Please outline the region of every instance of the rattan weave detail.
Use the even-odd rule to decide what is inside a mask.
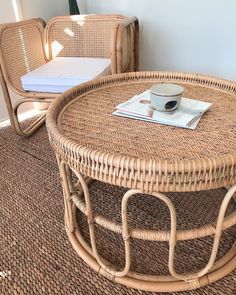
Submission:
[[[20,78],[26,73],[33,70],[41,65],[46,63],[46,58],[44,54],[43,34],[44,26],[44,22],[38,18],[33,21],[25,21],[20,25],[13,25],[5,24],[7,25],[2,25],[1,30],[0,55],[1,53],[2,66],[3,70],[8,77],[10,81],[9,85],[13,88],[13,90],[17,89],[20,93],[25,92],[22,87]]]
[[[160,72],[138,72],[107,77],[86,83],[63,94],[51,105],[47,117],[47,125],[50,141],[57,157],[63,189],[65,209],[65,225],[68,237],[73,247],[84,261],[97,272],[111,280],[129,287],[150,291],[165,292],[196,289],[214,282],[235,269],[236,253],[235,242],[227,253],[219,259],[219,248],[221,237],[224,232],[236,224],[236,213],[226,214],[236,191],[236,174],[235,101],[235,83],[205,76],[191,74]],[[117,104],[149,88],[154,84],[162,82],[175,82],[185,87],[185,96],[213,102],[213,107],[202,119],[197,130],[187,130],[128,119],[114,117],[112,114]],[[176,210],[177,206],[165,192],[205,191],[226,186],[232,185],[222,198],[220,208],[213,207],[218,214],[214,223],[202,224],[202,219],[198,211],[201,226],[179,229],[179,217]],[[130,224],[130,202],[137,204],[143,193],[155,203],[160,203],[169,213],[169,219],[165,220],[168,225],[168,230],[145,228]],[[132,246],[136,240],[155,243],[167,242],[168,259],[160,258],[168,267],[168,274],[164,270],[161,275],[151,275],[146,271],[138,272],[132,269],[133,262],[141,259],[137,251],[132,251]],[[187,271],[180,271],[176,262],[177,245],[182,241],[193,240],[213,236],[212,246],[206,263],[200,268],[192,267]],[[102,214],[95,209],[92,188],[92,180],[99,180],[106,183],[127,188],[118,204],[122,223],[117,223],[114,217],[108,218],[104,215],[107,205],[102,205]],[[114,233],[121,235],[123,252],[125,257],[122,264],[114,262],[114,251],[104,257],[99,249],[104,243],[99,239],[98,229],[102,229],[110,240]],[[76,217],[77,209],[86,217],[89,231],[89,242],[85,240]],[[146,263],[150,265],[156,255],[152,253]],[[156,218],[160,218],[160,212],[156,213]],[[200,205],[191,211],[196,212]],[[133,219],[140,218],[138,213]],[[146,211],[147,204],[142,207]],[[185,206],[189,205],[187,200]]]
[[[71,16],[55,17],[48,22],[46,27],[44,36],[48,54],[48,58],[50,59],[56,56],[73,56],[88,57],[111,58],[112,62],[117,62],[116,58],[117,50],[122,50],[122,57],[120,62],[121,70],[117,71],[117,65],[112,64],[112,73],[128,71],[129,67],[133,68],[131,64],[133,59],[131,51],[133,50],[130,42],[134,42],[134,27],[131,25],[124,28],[121,40],[119,40],[118,31],[122,21],[128,20],[126,17],[119,15],[89,15],[85,16]]]
[[[235,134],[236,122],[236,83],[201,75],[177,73],[157,72],[123,74],[98,80],[73,89],[60,97],[52,106],[48,116],[48,127],[53,147],[60,156],[68,161],[70,165],[84,174],[109,183],[135,188],[143,188],[148,192],[155,187],[155,191],[180,191],[199,190],[220,187],[235,183],[236,177],[236,138]],[[190,130],[122,118],[112,115],[116,105],[149,88],[156,83],[165,81],[177,83],[184,87],[186,97],[212,102],[213,106],[202,118],[196,130]]]
[[[51,21],[48,25],[47,39],[51,47],[50,54],[55,57],[56,56],[72,56],[89,57],[93,57],[110,58],[111,56],[113,42],[112,37],[113,31],[119,22],[122,18],[114,20],[109,20],[102,19],[99,21],[93,19],[90,21],[79,20],[77,21],[66,20],[62,19],[60,22],[57,17],[57,20]],[[57,42],[62,45],[61,51],[57,52],[56,47],[54,42]],[[96,21],[96,26],[94,26],[94,21]],[[86,40],[91,40],[87,44]],[[111,42],[107,42],[108,39]]]

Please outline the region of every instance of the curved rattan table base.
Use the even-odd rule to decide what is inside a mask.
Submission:
[[[86,179],[79,173],[73,169],[73,170],[63,161],[58,160],[63,186],[65,201],[65,225],[69,239],[73,247],[82,259],[97,272],[113,281],[124,285],[128,287],[140,289],[147,291],[164,292],[181,291],[195,289],[207,285],[216,281],[223,277],[235,269],[236,261],[236,243],[234,243],[231,249],[222,257],[216,261],[216,255],[217,255],[222,231],[236,224],[236,214],[234,213],[229,216],[225,217],[225,213],[229,202],[236,192],[236,185],[230,188],[223,199],[215,225],[209,224],[196,229],[178,231],[176,214],[174,205],[168,197],[163,194],[152,192],[152,196],[163,201],[169,209],[171,218],[171,227],[170,231],[153,231],[141,229],[134,229],[130,230],[128,224],[128,199],[142,192],[138,190],[129,189],[122,198],[122,206],[121,210],[122,222],[122,226],[119,225],[101,215],[95,215],[92,209],[88,184],[92,179]],[[131,258],[130,251],[130,239],[136,238],[153,241],[168,241],[169,245],[169,259],[168,264],[170,275],[162,276],[148,275],[130,271]],[[190,273],[185,274],[177,273],[174,268],[175,245],[178,240],[186,240],[209,236],[214,234],[214,240],[210,257],[208,262],[204,268]],[[123,239],[125,251],[125,267],[121,270],[98,253],[96,241],[95,224],[97,224],[105,229],[121,234]],[[79,209],[86,216],[89,228],[91,246],[86,242],[81,233],[76,218],[76,211]],[[72,178],[72,172],[78,177],[78,182],[74,184]]]
[[[107,278],[113,281],[131,288],[134,288],[146,291],[159,292],[169,292],[182,291],[194,289],[205,286],[214,282],[222,278],[231,272],[235,269],[236,261],[236,246],[233,246],[229,252],[217,262],[214,270],[203,276],[198,280],[197,284],[193,281],[188,281],[174,280],[174,278],[170,276],[149,276],[141,274],[135,273],[130,273],[126,276],[122,277],[113,277],[107,273],[104,269],[102,269],[92,254],[91,255],[92,250],[87,243],[82,237],[78,229],[73,232],[67,232],[68,237],[74,249],[83,260],[96,272],[101,274]],[[216,267],[219,265],[219,268]]]
[[[65,225],[71,243],[81,257],[97,272],[114,281],[133,288],[159,292],[188,290],[207,285],[223,277],[236,267],[236,245],[234,244],[229,252],[219,259],[216,254],[223,255],[219,246],[222,232],[236,224],[236,213],[234,209],[230,215],[225,216],[228,205],[236,190],[236,179],[235,122],[236,83],[198,74],[167,72],[140,72],[115,75],[95,80],[69,90],[52,103],[47,113],[47,125],[50,141],[57,157],[63,184],[65,208]],[[184,87],[186,97],[211,102],[213,107],[202,118],[197,129],[193,131],[117,117],[112,115],[118,103],[123,103],[135,95],[149,89],[155,84],[163,82],[179,84]],[[219,211],[215,216],[217,222],[210,224],[208,218],[205,226],[200,220],[187,228],[187,221],[183,226],[183,230],[177,229],[177,208],[166,193],[176,193],[197,192],[218,189],[227,186],[232,186],[222,199]],[[100,181],[106,184],[124,188],[128,190],[122,198],[119,218],[111,214],[106,217],[106,203],[96,209],[102,213],[94,212],[92,204],[96,200],[90,198],[89,179],[84,176]],[[140,193],[147,195],[154,207],[162,201],[161,208],[168,213],[168,220],[163,220],[163,225],[166,230],[140,229],[139,217],[131,212],[130,197],[136,204],[140,203]],[[178,257],[177,242],[204,238],[213,239],[211,250],[207,249],[208,242],[203,245],[204,249],[201,257],[202,262],[209,253],[209,259],[202,269],[196,270],[192,264],[197,264],[196,268],[200,268],[200,261],[190,260],[192,253]],[[161,249],[161,242],[165,242],[168,246],[162,253],[168,252],[168,274],[164,265],[165,258],[160,255],[156,261],[165,276],[152,276],[156,273],[154,257],[157,252],[145,250],[145,262],[141,261],[139,255],[142,254],[137,245],[142,242],[146,245],[150,240]],[[101,249],[106,242],[99,240],[98,230],[104,231],[110,240],[115,232],[122,238],[122,245],[119,249],[124,249],[125,259],[123,268],[119,266],[121,261],[114,253],[121,253],[113,249],[105,250],[106,254],[100,255]],[[76,218],[77,208],[81,211],[87,219],[90,240],[89,245],[80,233]],[[191,271],[187,273],[179,269],[184,259],[188,260]],[[200,213],[201,207],[191,207],[190,218]],[[134,228],[131,227],[132,221],[127,216],[134,218]],[[130,272],[136,262],[136,272]],[[135,250],[135,256],[131,256],[131,248]],[[199,241],[197,250],[201,250]],[[150,266],[150,272],[144,268]],[[114,222],[121,218],[122,222]],[[84,233],[81,223],[81,233]],[[232,238],[230,245],[235,242]],[[146,217],[146,208],[143,213]],[[189,205],[187,200],[184,205]]]

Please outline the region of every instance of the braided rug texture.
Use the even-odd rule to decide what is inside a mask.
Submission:
[[[146,292],[127,288],[112,282],[91,270],[75,252],[69,242],[64,229],[64,213],[63,198],[56,159],[49,145],[45,126],[30,138],[26,139],[16,136],[10,128],[0,129],[0,267],[0,294],[71,294],[153,294]],[[203,193],[168,194],[177,207],[179,229],[213,221],[216,217],[219,206],[225,193],[224,188]],[[130,202],[130,210],[129,221],[131,226],[158,229],[168,229],[169,216],[165,207],[160,203],[147,196],[142,196],[134,202]],[[132,269],[148,272],[152,274],[166,273],[168,268],[161,262],[167,260],[167,243],[133,241]],[[212,243],[212,237],[194,241],[182,242],[177,245],[176,267],[178,271],[188,270],[192,267],[198,268],[203,266],[209,258],[209,253]],[[92,185],[92,200],[95,211],[99,213],[103,209],[103,214],[120,222],[120,202],[125,189],[103,184],[96,180]],[[96,227],[96,234],[99,246],[99,252],[110,258],[113,263],[122,264],[124,259],[123,246],[120,236],[106,232]],[[236,270],[222,279],[209,286],[193,291],[172,294],[194,294],[198,295],[207,294],[220,294],[231,295],[236,294]],[[236,237],[236,227],[224,232],[222,239],[219,256],[223,255],[229,249]],[[88,231],[83,218],[80,213],[78,215],[83,234],[88,240]],[[227,213],[228,215],[236,209],[235,203],[231,201]],[[152,265],[148,262],[153,258]],[[188,207],[184,206],[188,200]]]

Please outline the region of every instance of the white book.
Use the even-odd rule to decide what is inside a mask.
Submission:
[[[61,93],[77,85],[88,81],[96,78],[103,75],[110,73],[111,63],[111,59],[99,58],[73,57],[55,57],[55,58],[35,69],[29,72],[21,77],[21,81],[23,89],[27,91],[45,92],[56,93]]]
[[[146,91],[133,97],[127,101],[116,106],[116,111],[112,114],[119,116],[142,120],[168,125],[180,127],[184,128],[195,129],[203,114],[211,107],[212,103],[205,102],[193,99],[183,97],[178,108],[174,111],[170,112],[162,112],[155,110],[151,107],[150,94],[150,90]]]

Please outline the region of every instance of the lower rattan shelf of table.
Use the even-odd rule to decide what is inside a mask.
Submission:
[[[68,236],[75,250],[94,270],[116,282],[131,287],[151,291],[178,291],[192,289],[207,285],[223,277],[234,269],[236,264],[236,247],[234,242],[229,252],[216,261],[221,235],[224,230],[231,228],[236,224],[236,214],[235,210],[227,216],[226,211],[236,190],[236,84],[232,82],[195,74],[160,72],[140,72],[110,76],[86,83],[63,94],[51,105],[47,115],[47,127],[51,144],[57,156],[63,186],[65,205],[65,224]],[[196,130],[189,130],[118,117],[112,115],[116,105],[149,88],[154,84],[162,82],[177,83],[184,87],[186,97],[212,102],[213,106],[202,118]],[[223,198],[215,223],[203,224],[199,227],[177,229],[177,215],[174,203],[166,193],[171,192],[197,192],[223,188],[231,187]],[[169,250],[168,259],[169,275],[152,275],[133,271],[130,267],[132,263],[131,244],[134,239],[168,243]],[[169,209],[170,218],[168,230],[134,228],[129,225],[129,199],[139,199],[140,194],[147,194],[153,197],[153,202],[161,202]],[[190,272],[184,273],[176,271],[175,262],[175,251],[177,242],[202,238],[213,236],[212,247],[207,264],[199,270],[194,269]],[[104,183],[126,188],[121,204],[121,222],[119,223],[101,213],[94,212],[89,185],[93,180],[98,180]],[[108,257],[102,257],[99,252],[95,232],[95,224],[109,232],[115,232],[122,236],[124,246],[125,260],[123,268],[110,263]],[[90,238],[90,244],[85,240],[76,221],[76,212],[78,208],[87,218]],[[189,206],[187,202],[182,206]]]

